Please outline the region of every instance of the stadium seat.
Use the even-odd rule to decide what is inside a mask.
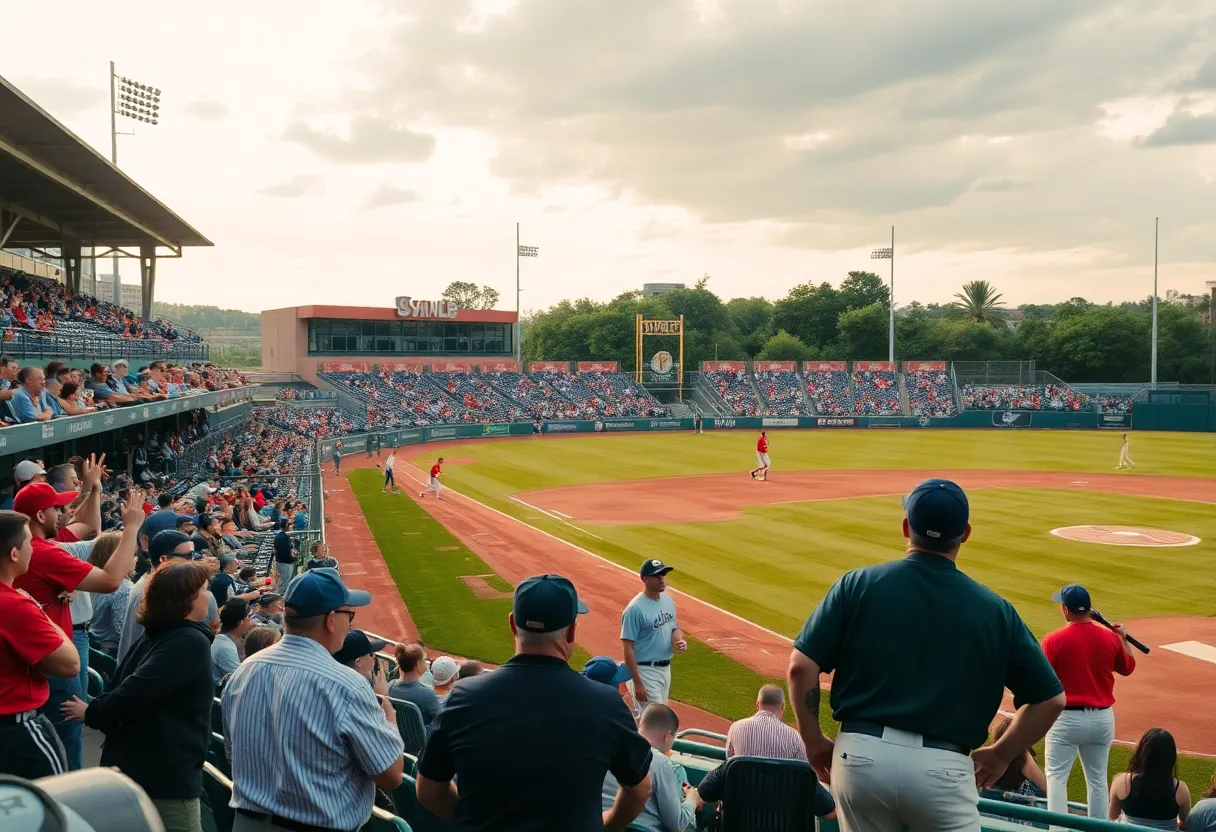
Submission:
[[[233,823],[234,812],[229,805],[231,800],[232,784],[230,777],[209,762],[204,764],[203,775],[203,795],[199,795],[202,804],[204,796],[210,809],[216,832],[231,832]]]
[[[405,753],[418,756],[426,742],[426,733],[425,724],[420,709],[413,703],[400,700],[390,697],[389,700],[392,704],[396,713],[398,726],[405,748]]]
[[[211,713],[211,727],[213,732],[222,734],[223,725],[222,720],[222,700],[218,697],[214,697]]]
[[[450,832],[456,828],[453,824],[432,814],[419,803],[416,796],[416,781],[413,776],[406,774],[401,785],[393,792],[391,796],[399,814],[409,825],[413,832]]]
[[[812,808],[817,779],[810,765],[801,761],[746,757],[734,757],[725,764],[721,832],[801,832],[815,829],[815,820]]]
[[[116,667],[116,660],[109,654],[95,648],[89,648],[89,667],[97,670],[100,674],[105,682],[109,682]]]
[[[412,827],[403,819],[381,809],[374,809],[372,815],[366,824],[361,828],[362,832],[412,832]]]
[[[227,757],[224,745],[224,737],[220,734],[213,731],[207,752],[206,757],[207,762],[213,765],[226,777],[231,777],[231,767]]]
[[[87,687],[87,693],[90,698],[100,695],[105,688],[106,684],[106,680],[97,670],[90,666],[87,675],[88,680]]]

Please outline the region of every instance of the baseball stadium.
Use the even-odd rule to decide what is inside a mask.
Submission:
[[[1057,319],[932,319],[922,306],[899,309],[878,275],[850,271],[831,317],[832,349],[812,348],[780,322],[807,323],[795,291],[748,334],[703,283],[532,313],[402,295],[373,308],[335,299],[262,311],[260,367],[225,367],[208,339],[154,313],[158,262],[211,241],[0,77],[0,469],[10,510],[0,513],[0,812],[26,812],[46,829],[103,831],[452,830],[458,785],[431,792],[451,731],[479,687],[508,678],[528,636],[565,635],[554,678],[607,700],[635,747],[652,714],[670,711],[677,727],[650,745],[688,810],[681,830],[840,829],[837,815],[812,808],[817,794],[832,798],[806,737],[884,736],[894,728],[834,717],[844,663],[821,675],[800,637],[856,576],[922,555],[925,536],[952,539],[971,594],[870,620],[890,654],[937,622],[942,608],[986,600],[1020,623],[1007,633],[1057,685],[1055,695],[1024,703],[1011,648],[989,658],[1008,682],[982,745],[913,734],[915,750],[962,754],[966,788],[999,736],[1046,702],[1061,712],[1111,710],[1111,704],[1071,706],[1039,642],[1080,621],[1117,649],[1113,735],[1100,747],[1107,780],[1129,783],[1142,746],[1164,728],[1176,749],[1177,793],[1216,798],[1216,721],[1206,710],[1216,674],[1216,385],[1203,383],[1209,337],[1216,371],[1216,296],[1119,308],[1067,302]],[[965,798],[984,828],[1126,829],[1096,812],[1082,764],[1063,769],[1068,801],[1048,812],[1046,727],[1001,768],[1006,771]],[[1067,338],[1085,314],[1113,319],[1117,353],[1151,354],[1123,325],[1152,319],[1151,361],[1078,369],[1061,349],[1047,362],[1030,339]],[[538,762],[559,767],[595,738],[573,733],[518,744],[492,761],[503,780]],[[793,756],[735,754],[733,732],[775,701],[777,720],[799,747]],[[113,257],[139,262],[139,298],[99,298],[96,266]],[[571,622],[548,628],[520,611],[559,575]],[[672,630],[659,650],[622,635],[641,598],[666,605],[653,627]],[[918,671],[951,657],[909,646],[907,691],[943,682]],[[519,719],[512,712],[477,731],[460,753],[472,755]],[[920,336],[936,325],[954,334],[984,332],[984,350]],[[958,700],[978,698],[969,682],[998,672],[980,662],[956,674]],[[917,511],[931,500],[956,528],[943,535]],[[813,664],[814,691],[795,697],[796,664]],[[147,103],[152,89],[115,75],[115,89]],[[882,331],[855,342],[843,322],[866,320]],[[696,795],[712,779],[726,790],[718,800]],[[400,690],[434,701],[430,714]]]

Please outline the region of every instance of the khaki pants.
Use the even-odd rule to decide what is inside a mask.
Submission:
[[[906,827],[909,832],[978,832],[980,825],[973,763],[969,757],[950,751],[923,747],[921,735],[886,728],[882,738],[843,732],[836,737],[831,773],[832,792],[836,800],[840,828],[846,832],[899,832]]]
[[[200,802],[197,798],[187,800],[179,799],[156,799],[152,800],[165,828],[165,832],[202,832],[200,808]]]

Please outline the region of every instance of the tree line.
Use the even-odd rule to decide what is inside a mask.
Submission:
[[[686,288],[651,297],[632,290],[604,303],[585,299],[564,302],[524,317],[522,331],[524,360],[614,360],[633,370],[635,317],[640,313],[647,319],[685,318],[685,367],[695,371],[704,360],[884,360],[888,353],[888,290],[882,278],[872,272],[850,271],[840,285],[805,282],[775,302],[759,297],[722,300],[708,288],[708,277]],[[1141,382],[1150,379],[1151,300],[1100,305],[1078,297],[1059,304],[1026,304],[1007,309],[993,286],[984,280],[967,283],[949,304],[915,302],[896,310],[896,360],[1034,360],[1040,368],[1071,382]],[[1165,382],[1210,383],[1213,370],[1210,298],[1169,292],[1158,303],[1158,379]],[[677,355],[677,338],[647,337],[644,359],[661,348]]]

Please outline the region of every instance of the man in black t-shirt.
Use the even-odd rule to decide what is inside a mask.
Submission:
[[[528,578],[515,589],[510,625],[516,641],[516,655],[496,671],[460,681],[431,726],[431,734],[417,765],[417,797],[434,814],[455,822],[463,830],[528,832],[557,829],[580,832],[623,831],[642,810],[650,793],[651,744],[638,733],[628,709],[614,688],[594,682],[571,669],[567,663],[574,645],[577,616],[587,611],[569,580],[553,574]],[[614,805],[607,813],[601,810],[601,789],[609,771],[621,786]],[[459,779],[459,800],[453,779]]]
[[[290,521],[283,517],[278,523],[278,530],[273,540],[275,568],[276,588],[279,592],[285,592],[287,587],[295,573],[295,553],[291,538],[287,532]]]

